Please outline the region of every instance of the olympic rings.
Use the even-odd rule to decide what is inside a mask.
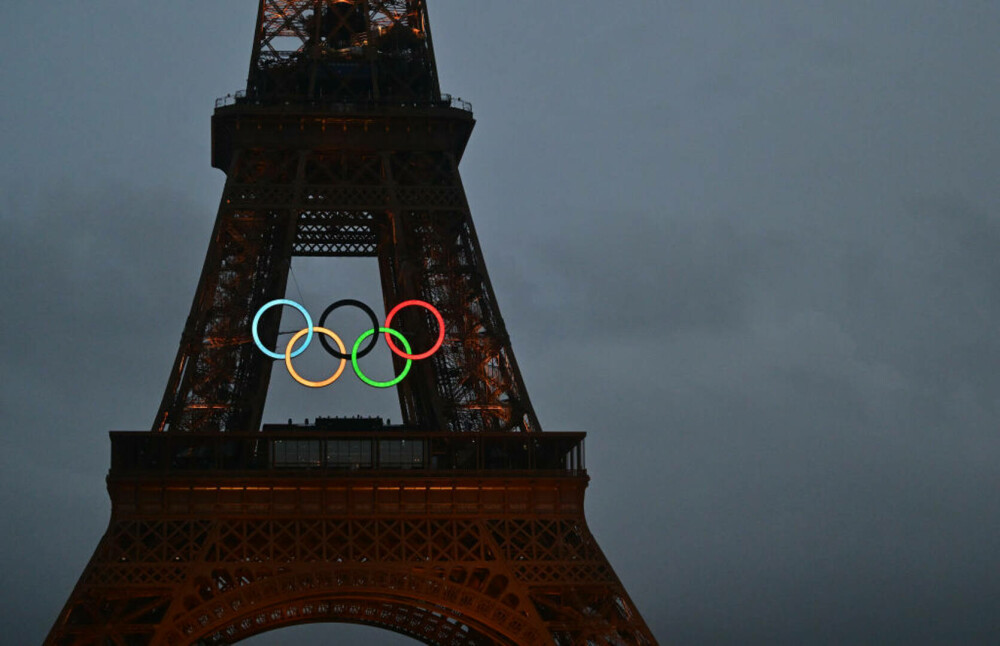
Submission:
[[[373,330],[379,327],[379,322],[373,310],[365,304],[359,301],[351,299],[343,299],[335,302],[326,308],[322,314],[319,321],[319,326],[324,326],[327,318],[333,311],[342,306],[349,305],[355,306],[365,312],[371,321]],[[339,353],[330,347],[325,338],[321,336],[320,340],[324,348],[329,353],[333,356],[340,359],[349,359],[352,355],[346,353],[345,349],[341,346],[341,350]],[[356,355],[360,358],[368,355],[377,343],[378,337],[373,335],[372,340],[364,350]]]
[[[347,362],[345,358],[341,358],[340,364],[336,372],[329,378],[321,382],[317,382],[304,379],[297,373],[292,365],[291,359],[292,357],[291,350],[297,340],[307,333],[308,329],[303,329],[298,332],[290,339],[284,356],[286,367],[293,378],[301,384],[313,388],[319,388],[324,387],[333,383],[340,377],[344,370]],[[346,351],[345,347],[340,337],[331,331],[325,328],[317,326],[314,330],[333,339],[342,352]]]
[[[427,351],[418,355],[409,355],[410,347],[405,348],[408,352],[404,353],[395,346],[390,336],[389,330],[385,330],[385,337],[391,351],[398,356],[410,360],[420,360],[428,357],[435,353],[443,344],[445,333],[445,327],[443,318],[439,311],[428,303],[417,300],[408,300],[399,304],[390,311],[386,319],[385,327],[389,328],[394,315],[407,306],[420,306],[425,308],[431,312],[436,318],[439,326],[439,335],[434,345]]]
[[[357,350],[362,341],[370,335],[376,338],[375,329],[367,331],[360,336],[355,343],[352,352],[351,357],[353,368],[360,379],[365,383],[373,387],[380,388],[387,388],[398,384],[408,373],[412,364],[412,359],[406,359],[406,364],[402,372],[394,380],[383,382],[379,382],[372,380],[362,373],[357,362],[358,355]],[[391,334],[400,340],[408,352],[411,350],[408,342],[402,334],[396,330],[384,327],[380,327],[377,331],[384,332],[387,336]]]
[[[303,346],[290,355],[296,357],[305,351],[312,339],[313,333],[312,319],[303,306],[293,301],[285,299],[278,299],[268,303],[259,309],[254,318],[252,325],[252,333],[255,343],[262,352],[268,356],[275,359],[282,359],[283,355],[276,353],[265,348],[260,340],[258,332],[258,327],[259,321],[263,313],[268,309],[276,305],[288,305],[293,307],[302,313],[306,321],[308,333]]]
[[[429,357],[440,349],[444,341],[445,327],[442,315],[435,307],[425,301],[410,300],[400,303],[389,312],[384,325],[378,325],[378,320],[373,310],[362,302],[350,299],[336,301],[324,310],[318,325],[314,326],[311,317],[302,305],[287,299],[278,299],[269,302],[260,308],[253,319],[252,336],[256,345],[265,355],[278,360],[284,359],[286,367],[293,378],[302,385],[312,388],[324,387],[333,383],[341,377],[349,358],[356,375],[367,385],[377,388],[388,388],[401,382],[408,374],[412,366],[412,361]],[[287,344],[284,354],[267,349],[260,339],[258,328],[263,313],[270,308],[279,305],[288,305],[302,313],[306,321],[306,327],[295,333]],[[411,306],[418,306],[428,310],[438,320],[439,332],[434,344],[428,351],[418,354],[411,354],[412,350],[410,343],[400,331],[389,328],[393,317],[402,309]],[[321,381],[312,381],[301,377],[293,367],[291,359],[303,353],[312,341],[314,333],[318,333],[321,343],[328,353],[340,360],[340,364],[333,376]],[[394,354],[406,360],[406,364],[400,374],[388,381],[375,381],[363,373],[358,364],[358,359],[367,355],[377,343],[380,334],[384,334],[390,349]],[[349,353],[340,337],[324,326],[329,315],[336,309],[348,305],[357,307],[367,314],[374,326],[359,336]],[[405,353],[397,347],[392,337],[396,337],[405,349]],[[305,339],[301,347],[293,351],[294,346],[305,335]],[[325,337],[333,339],[339,351],[330,346]],[[364,349],[359,348],[368,337],[372,337]]]

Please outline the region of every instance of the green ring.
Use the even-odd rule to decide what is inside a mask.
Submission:
[[[358,350],[362,342],[377,331],[374,329],[370,329],[361,335],[356,341],[352,349],[351,359],[354,370],[359,378],[368,385],[377,388],[386,388],[394,386],[403,380],[408,373],[412,364],[412,360],[407,359],[405,368],[396,378],[390,381],[380,382],[372,380],[362,373],[358,365]],[[396,337],[403,345],[407,354],[411,353],[411,349],[408,342],[402,334],[398,331],[390,328],[380,327],[378,331],[390,334]]]

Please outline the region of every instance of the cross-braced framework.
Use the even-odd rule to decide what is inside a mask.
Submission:
[[[111,520],[105,535],[47,639],[48,645],[164,646],[229,644],[261,632],[303,622],[340,621],[376,625],[440,645],[647,645],[656,643],[591,534],[584,518],[583,434],[542,433],[523,383],[480,249],[458,168],[474,124],[470,109],[440,94],[424,0],[261,0],[247,90],[218,105],[213,120],[212,162],[228,174],[205,263],[173,367],[151,432],[112,433]],[[393,427],[371,419],[344,418],[308,426],[260,426],[273,361],[256,348],[250,332],[254,315],[265,303],[283,296],[293,256],[370,256],[378,259],[385,310],[411,298],[431,302],[444,317],[444,345],[397,386],[404,424]],[[405,308],[392,323],[417,348],[430,347],[438,331],[436,319],[419,308]],[[275,348],[280,317],[274,307],[259,320],[260,339]]]
[[[265,101],[274,97],[325,100],[350,103],[387,102],[423,102],[441,100],[425,6],[423,0],[379,0],[334,2],[309,0],[264,0],[260,6],[257,36],[251,62],[248,96]]]
[[[429,644],[468,645],[648,645],[656,643],[588,529],[582,510],[587,479],[582,462],[582,433],[509,434],[394,431],[345,432],[270,427],[262,432],[237,434],[112,433],[112,467],[108,482],[113,511],[110,525],[46,643],[62,645],[144,645],[229,644],[260,632],[302,622],[344,621],[374,625],[407,634]]]

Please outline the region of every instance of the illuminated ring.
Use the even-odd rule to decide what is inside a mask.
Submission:
[[[302,347],[289,356],[295,357],[303,353],[312,340],[313,332],[313,326],[311,318],[309,314],[302,305],[294,301],[283,299],[277,299],[269,302],[259,309],[253,320],[252,329],[252,335],[256,344],[261,351],[268,356],[275,359],[283,359],[284,355],[271,351],[264,347],[259,337],[258,330],[258,323],[263,313],[268,309],[277,305],[288,305],[296,309],[303,314],[307,325],[305,329],[308,333],[305,341]]]
[[[409,300],[400,303],[391,310],[387,316],[385,324],[385,337],[391,351],[398,356],[410,360],[419,360],[424,359],[432,355],[442,346],[445,335],[445,327],[443,318],[440,312],[430,304],[424,301],[416,300]],[[439,334],[435,344],[427,351],[421,354],[414,355],[409,353],[410,349],[408,345],[404,342],[407,352],[405,353],[399,350],[393,342],[390,336],[390,329],[392,319],[396,313],[405,307],[414,305],[420,306],[430,311],[436,317],[439,327]]]
[[[396,378],[390,381],[382,382],[374,381],[363,374],[358,365],[357,360],[358,355],[357,351],[363,340],[369,336],[375,334],[375,329],[370,329],[361,335],[356,341],[352,350],[351,359],[353,367],[358,377],[365,383],[370,386],[377,388],[387,388],[396,385],[404,379],[408,373],[412,364],[412,360],[407,359],[406,366]],[[409,343],[402,334],[396,330],[384,327],[380,327],[377,331],[396,336],[402,343],[408,352],[411,349]]]
[[[359,301],[351,299],[344,299],[336,302],[327,307],[322,314],[319,320],[319,326],[325,326],[326,318],[336,309],[345,305],[351,305],[360,309],[366,313],[371,321],[373,329],[378,327],[379,323],[378,319],[374,311],[367,305]],[[320,340],[325,350],[334,357],[341,359],[349,359],[352,355],[347,353],[342,345],[340,353],[333,349],[329,344],[324,336],[320,336]],[[365,349],[357,353],[358,358],[363,357],[370,353],[378,341],[378,335],[373,335],[371,341]]]
[[[301,377],[295,370],[292,364],[291,359],[293,355],[291,352],[294,343],[305,334],[311,330],[307,329],[302,329],[293,336],[288,343],[284,357],[285,363],[289,373],[296,381],[305,386],[313,388],[320,388],[331,384],[337,380],[342,374],[346,366],[347,360],[342,358],[338,369],[330,378],[319,382],[307,380]],[[330,337],[334,340],[342,352],[347,351],[341,339],[333,332],[325,328],[317,326],[313,329],[317,332]]]

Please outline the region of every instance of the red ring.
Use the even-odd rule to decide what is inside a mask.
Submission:
[[[430,304],[424,301],[416,300],[409,300],[400,303],[393,308],[387,316],[385,323],[385,328],[391,328],[391,320],[397,312],[407,306],[416,305],[424,307],[434,315],[438,322],[440,331],[436,342],[431,349],[421,354],[408,354],[398,349],[395,345],[389,333],[385,333],[386,340],[391,351],[398,356],[405,359],[416,360],[424,359],[432,355],[442,346],[445,335],[445,327],[443,318],[440,312]]]

